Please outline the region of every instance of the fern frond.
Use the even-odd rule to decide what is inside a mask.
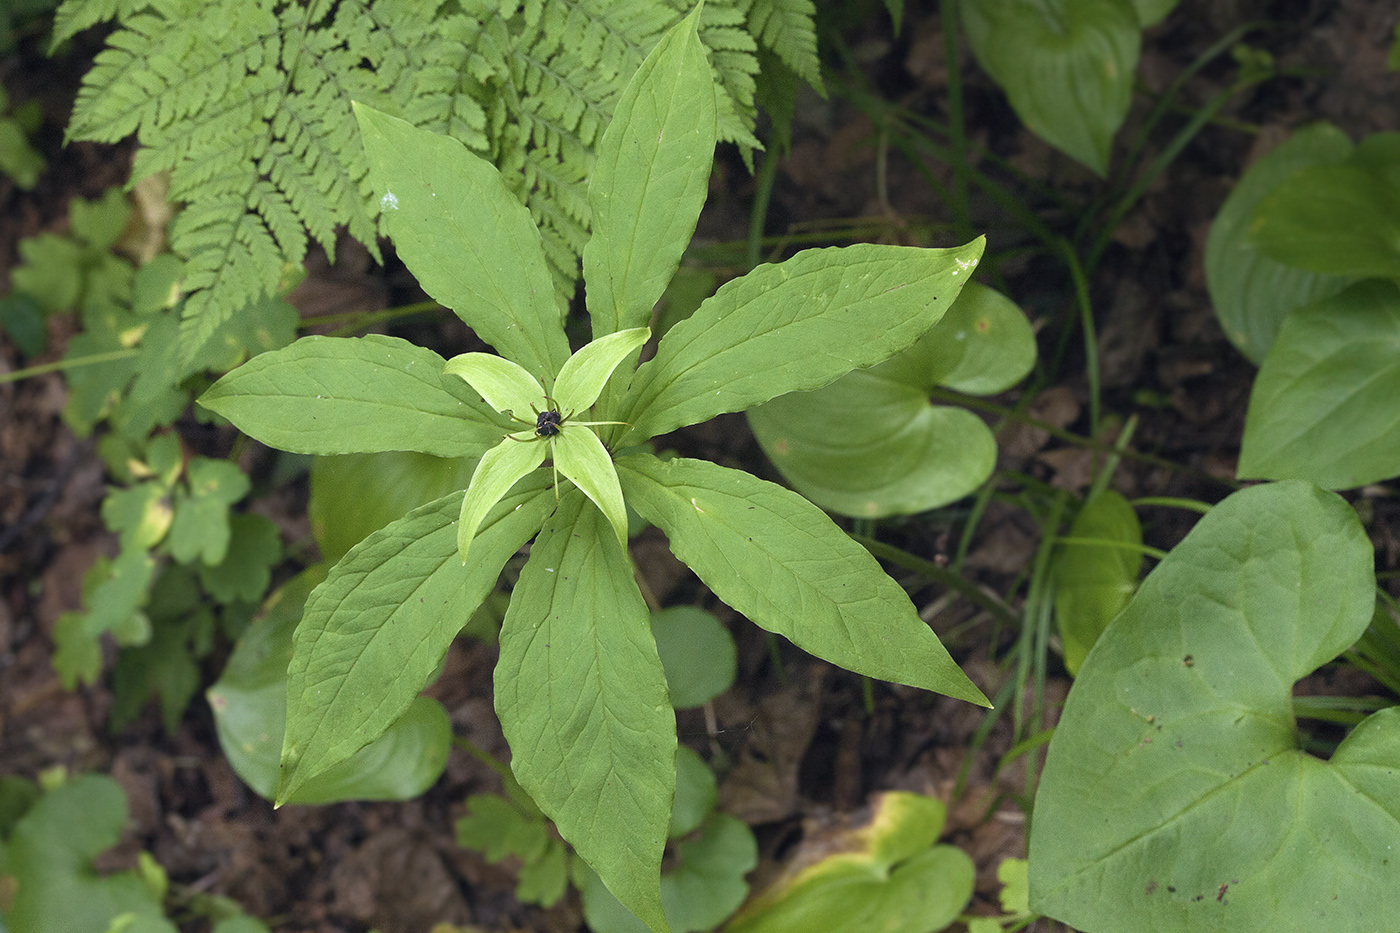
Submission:
[[[817,42],[813,21],[815,7],[811,0],[753,0],[753,5],[749,12],[749,32],[756,37],[794,72],[825,96],[817,53]]]
[[[172,198],[187,205],[171,232],[171,248],[185,260],[185,359],[230,316],[272,293],[287,262],[301,263],[311,237],[330,254],[340,227],[378,256],[376,206],[350,102],[358,100],[453,137],[494,161],[539,225],[561,299],[572,295],[590,219],[586,189],[594,149],[624,85],[666,30],[693,6],[690,0],[93,0],[63,0],[54,35],[63,38],[100,21],[120,23],[84,80],[68,131],[69,137],[113,142],[135,133],[141,143],[132,180],[168,170]],[[753,134],[758,40],[798,72],[818,82],[810,0],[707,0],[700,29],[719,83],[719,136],[749,151],[760,146]]]

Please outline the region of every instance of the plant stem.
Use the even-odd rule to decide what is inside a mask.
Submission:
[[[132,358],[138,355],[140,350],[135,348],[116,351],[112,351],[65,359],[15,370],[8,373],[0,374],[0,384],[5,384],[52,372],[65,371],[82,367]]]

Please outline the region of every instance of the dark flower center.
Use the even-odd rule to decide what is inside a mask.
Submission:
[[[547,409],[538,413],[535,429],[535,435],[542,437],[553,437],[560,433],[562,421],[562,417],[559,412],[551,409]]]

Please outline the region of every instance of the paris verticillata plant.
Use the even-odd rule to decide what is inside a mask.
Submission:
[[[594,341],[571,355],[537,228],[495,169],[453,141],[362,105],[356,109],[378,202],[397,251],[427,292],[458,315],[501,356],[469,352],[448,362],[434,352],[392,337],[308,338],[251,360],[212,386],[201,402],[265,444],[311,454],[404,450],[480,460],[468,487],[414,510],[353,547],[310,596],[293,644],[279,801],[379,736],[408,708],[513,554],[534,539],[502,625],[494,700],[518,781],[613,894],[653,930],[668,930],[658,882],[675,783],[676,732],[667,684],[626,548],[626,505],[667,534],[672,549],[714,593],[754,623],[852,671],[986,704],[893,580],[821,511],[795,493],[736,470],[693,459],[660,460],[646,443],[655,436],[794,391],[816,388],[910,347],[940,319],[973,271],[984,244],[937,250],[872,245],[810,250],[730,282],[660,340],[653,359],[636,367],[652,309],[677,267],[704,203],[715,142],[716,91],[693,13],[664,37],[630,80],[600,145],[589,188],[593,235],[582,257]]]

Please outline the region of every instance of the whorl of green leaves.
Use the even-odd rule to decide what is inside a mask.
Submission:
[[[301,264],[311,237],[332,255],[338,225],[377,255],[375,215],[351,104],[355,99],[457,139],[496,164],[539,225],[560,295],[570,295],[590,225],[586,183],[596,143],[626,82],[666,29],[695,4],[688,0],[463,0],[454,4],[402,0],[65,0],[55,17],[55,45],[94,24],[115,20],[118,26],[84,80],[68,131],[69,138],[114,142],[135,134],[140,143],[132,180],[169,170],[171,198],[187,205],[171,231],[172,248],[186,260],[184,354],[191,355],[219,324],[251,302],[274,292],[287,262]],[[809,0],[707,0],[700,30],[720,85],[718,137],[752,148],[759,43],[807,81],[820,81]]]

